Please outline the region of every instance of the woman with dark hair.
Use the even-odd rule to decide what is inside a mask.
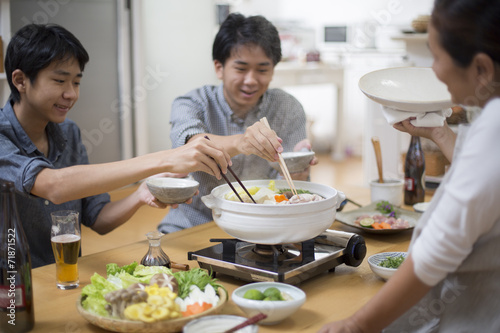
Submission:
[[[79,88],[89,56],[77,38],[63,27],[56,25],[42,25],[30,24],[20,29],[12,38],[6,51],[5,70],[12,94],[4,107],[0,112],[0,180],[14,182],[19,213],[28,240],[33,266],[37,267],[55,262],[50,241],[51,220],[50,213],[59,210],[74,210],[79,211],[82,223],[100,234],[104,234],[123,224],[143,205],[161,208],[168,206],[158,201],[148,190],[144,181],[134,193],[121,200],[112,202],[107,192],[141,180],[147,177],[164,172],[182,173],[193,171],[203,171],[221,179],[218,163],[225,172],[230,161],[229,155],[216,143],[201,139],[185,147],[148,154],[128,160],[93,165],[89,164],[86,150],[81,140],[80,130],[74,122],[65,117],[79,98]]]
[[[428,210],[424,213],[415,229],[410,245],[408,257],[395,274],[369,302],[347,319],[325,325],[320,332],[460,332],[500,332],[500,255],[500,147],[500,13],[500,0],[436,0],[429,29],[429,46],[434,58],[433,69],[439,79],[446,84],[455,104],[482,107],[481,115],[468,126],[461,125],[456,136],[448,127],[432,128],[418,128],[411,125],[409,119],[394,126],[399,130],[429,138],[438,144],[452,161],[451,166],[434,196]]]

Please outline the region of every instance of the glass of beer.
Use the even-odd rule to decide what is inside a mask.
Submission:
[[[77,263],[80,250],[81,238],[79,219],[79,212],[71,210],[51,212],[52,221],[51,236],[51,242],[56,264],[56,271],[57,287],[64,290],[78,287],[79,281],[78,267]]]

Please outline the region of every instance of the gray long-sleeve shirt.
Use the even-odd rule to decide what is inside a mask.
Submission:
[[[306,118],[305,113],[301,105],[294,97],[280,89],[270,89],[264,94],[259,103],[244,119],[236,118],[224,97],[222,84],[218,86],[204,86],[174,100],[171,115],[171,139],[174,148],[184,145],[189,138],[197,134],[206,133],[227,136],[239,134],[243,134],[247,128],[264,117],[268,119],[270,126],[283,141],[284,151],[291,151],[298,142],[306,138]],[[201,202],[201,197],[210,193],[212,189],[221,184],[225,184],[224,180],[219,181],[211,175],[201,172],[196,172],[191,175],[200,183],[199,189],[200,194],[194,197],[191,205],[184,204],[175,209],[170,210],[158,227],[161,232],[168,233],[212,221],[211,211]],[[232,158],[232,169],[241,180],[262,179],[274,179],[278,177],[278,172],[269,166],[269,162],[255,155],[248,156],[241,154]],[[235,181],[229,173],[227,175],[230,181]]]

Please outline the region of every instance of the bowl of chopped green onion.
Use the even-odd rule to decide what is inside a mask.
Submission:
[[[396,271],[400,266],[407,256],[407,252],[384,252],[373,255],[368,258],[368,263],[371,269],[376,275],[385,280],[388,280]]]

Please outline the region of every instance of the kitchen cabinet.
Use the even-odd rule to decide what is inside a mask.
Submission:
[[[11,36],[10,17],[10,0],[0,0],[0,36],[2,37],[3,45],[3,54],[5,58],[5,52]],[[5,72],[0,72],[0,109],[5,104],[9,95],[10,91],[6,78]],[[4,57],[0,60],[4,63]]]
[[[405,42],[406,46],[406,50],[409,62],[411,62],[412,66],[421,67],[432,67],[433,58],[427,45],[428,37],[428,33],[414,33],[412,34],[402,34],[393,36],[392,39],[395,41],[401,41]]]

